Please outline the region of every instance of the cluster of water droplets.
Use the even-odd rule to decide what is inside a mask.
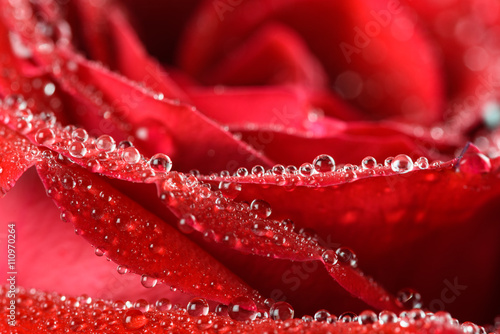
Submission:
[[[148,159],[141,155],[138,149],[134,147],[133,143],[127,140],[117,143],[110,135],[102,135],[97,138],[90,137],[86,130],[69,125],[64,127],[57,122],[53,112],[44,112],[40,114],[33,114],[25,100],[20,96],[7,96],[1,105],[0,114],[0,121],[31,139],[36,144],[66,155],[72,160],[85,162],[87,168],[94,172],[113,175],[133,180],[149,181],[153,178],[163,178],[172,169],[172,161],[166,154],[158,153]]]
[[[299,166],[278,164],[268,169],[259,165],[255,166],[250,170],[244,167],[237,169],[233,174],[228,171],[224,171],[206,176],[200,175],[193,171],[199,179],[211,182],[219,180],[235,183],[257,182],[263,184],[274,184],[280,186],[289,191],[293,191],[296,187],[301,186],[312,187],[317,189],[326,186],[349,182],[369,177],[382,176],[390,176],[404,174],[414,171],[428,170],[451,167],[451,163],[444,163],[440,161],[434,161],[430,163],[428,158],[424,157],[420,157],[413,161],[411,157],[404,154],[388,157],[382,163],[378,163],[374,157],[368,156],[362,159],[359,165],[351,164],[337,165],[332,157],[328,155],[323,154],[318,156],[311,162],[306,162]]]

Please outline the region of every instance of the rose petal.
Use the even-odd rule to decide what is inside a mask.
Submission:
[[[78,167],[51,160],[43,161],[37,164],[37,170],[48,192],[66,219],[74,224],[79,234],[104,253],[117,264],[122,265],[143,276],[145,285],[160,280],[183,291],[226,303],[239,296],[245,296],[261,303],[260,297],[257,292],[251,289],[214,259],[171,227],[107,184],[102,180]],[[81,186],[76,183],[80,180],[84,180]]]
[[[432,319],[426,317],[417,320],[411,319],[401,320],[397,317],[395,323],[389,321],[382,324],[377,322],[375,313],[369,312],[363,314],[363,319],[358,322],[346,323],[330,323],[326,321],[304,321],[297,319],[293,319],[285,321],[276,321],[268,319],[253,321],[235,321],[226,317],[218,316],[211,312],[206,315],[194,316],[187,314],[184,309],[179,310],[159,311],[155,306],[145,313],[134,309],[117,309],[113,307],[113,302],[106,300],[89,301],[87,297],[81,297],[63,302],[60,295],[20,289],[17,294],[19,302],[17,306],[21,314],[35,310],[39,313],[33,318],[28,317],[17,319],[17,326],[32,332],[61,332],[69,330],[74,331],[96,331],[107,333],[129,332],[135,330],[147,331],[149,333],[179,332],[194,333],[205,333],[209,331],[217,331],[247,333],[261,333],[265,332],[282,333],[287,333],[291,330],[302,333],[356,333],[377,332],[382,333],[459,334],[466,330],[481,329],[473,323],[466,323],[461,326],[451,322],[451,318],[444,314]],[[1,297],[0,307],[4,310],[1,315],[8,316],[8,288],[3,286],[0,291]],[[6,322],[1,322],[0,330],[11,329]],[[61,312],[68,316],[61,316]],[[415,313],[418,317],[421,313]]]
[[[253,1],[230,5],[217,2],[206,1],[187,31],[180,53],[181,66],[189,73],[202,79],[212,68],[221,56],[233,52],[239,44],[252,36],[256,30],[270,22],[282,22],[298,32],[329,74],[330,83],[343,95],[375,118],[398,115],[406,119],[425,124],[429,124],[441,118],[442,94],[443,89],[435,54],[416,24],[402,7],[389,5],[378,2],[368,3],[359,1],[347,4],[332,3],[331,1],[279,1],[269,5],[263,1]],[[391,30],[388,24],[403,21],[412,29],[399,31],[397,27]],[[392,33],[393,30],[406,34],[402,36]],[[374,27],[375,31],[362,32]]]
[[[33,165],[39,152],[35,146],[29,143],[26,138],[11,130],[2,124],[0,124],[0,177],[0,198],[2,198],[14,185],[18,179],[27,169]]]

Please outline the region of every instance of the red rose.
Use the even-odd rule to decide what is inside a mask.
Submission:
[[[126,329],[175,330],[283,330],[292,326],[302,331],[352,330],[481,332],[476,324],[455,322],[473,321],[494,331],[500,296],[498,256],[499,140],[500,109],[498,99],[500,5],[494,1],[366,1],[338,2],[322,0],[305,1],[223,0],[173,2],[97,1],[0,1],[0,93],[3,97],[0,112],[0,189],[4,195],[19,181],[0,203],[7,250],[2,304],[6,318],[27,330],[120,331]],[[172,311],[164,297],[181,306]],[[341,324],[353,320],[360,326]]]

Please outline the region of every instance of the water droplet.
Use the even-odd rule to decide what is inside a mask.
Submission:
[[[219,189],[225,197],[232,199],[236,198],[239,193],[240,193],[242,188],[241,184],[229,182],[221,181],[219,184]]]
[[[172,167],[172,163],[171,159],[167,155],[160,153],[153,155],[149,161],[149,164],[152,169],[156,172],[166,173],[170,171]]]
[[[194,226],[196,222],[196,218],[192,215],[188,214],[184,216],[178,221],[178,227],[180,231],[186,234],[192,233],[194,230],[193,226]]]
[[[333,158],[331,156],[323,154],[318,156],[314,159],[313,164],[315,170],[320,173],[323,173],[335,171],[335,162]]]
[[[357,320],[357,316],[356,313],[350,312],[349,311],[341,314],[338,319],[341,322],[345,323],[349,323]]]
[[[269,313],[270,318],[274,320],[280,320],[284,321],[285,320],[292,319],[294,316],[294,310],[291,305],[283,301],[279,301],[281,302],[277,302],[271,306]]]
[[[86,142],[88,139],[88,134],[86,130],[82,128],[78,128],[73,131],[71,136],[74,141]]]
[[[339,261],[343,263],[348,264],[353,267],[357,267],[357,262],[358,262],[356,254],[349,248],[345,247],[341,247],[336,250],[336,253]]]
[[[242,167],[238,169],[236,173],[236,176],[243,177],[247,176],[248,174],[248,170],[246,168]]]
[[[117,147],[118,149],[122,149],[123,150],[127,148],[132,147],[134,146],[131,141],[125,140],[124,140],[120,142]]]
[[[330,314],[327,310],[323,309],[319,310],[314,314],[314,320],[320,322],[326,322],[328,317],[330,316]]]
[[[366,310],[359,314],[358,319],[359,324],[363,325],[367,325],[374,324],[376,321],[377,323],[378,318],[375,312],[368,310]]]
[[[331,265],[335,265],[338,261],[338,258],[336,252],[332,250],[325,250],[322,255],[323,261],[327,264]]]
[[[259,165],[255,166],[254,166],[251,171],[252,175],[259,177],[264,175],[265,171],[265,168],[263,166]]]
[[[408,319],[413,323],[419,320],[421,320],[425,318],[426,316],[425,312],[423,310],[419,309],[411,309],[407,314]]]
[[[105,253],[105,251],[99,248],[95,248],[95,255],[100,256],[98,257],[102,257]]]
[[[194,298],[188,303],[187,307],[187,311],[189,315],[194,316],[198,316],[207,315],[209,311],[209,306],[205,299],[199,298]]]
[[[32,123],[24,119],[19,119],[16,125],[16,129],[20,132],[24,134],[26,134],[30,132],[32,128]]]
[[[132,330],[137,330],[142,328],[148,323],[148,319],[147,318],[141,311],[135,309],[131,309],[126,312],[124,317],[123,320],[123,324],[125,328],[125,329]]]
[[[271,206],[266,201],[257,199],[252,201],[250,208],[251,208],[253,214],[258,218],[264,219],[270,216],[272,212]]]
[[[305,177],[309,176],[313,173],[314,169],[314,167],[312,164],[308,163],[305,163],[300,166],[299,171],[300,174]]]
[[[488,157],[481,153],[466,153],[461,159],[459,164],[459,168],[460,172],[470,174],[476,174],[487,173],[491,171],[491,163]]]
[[[83,143],[81,142],[75,141],[71,143],[68,150],[71,156],[75,157],[76,158],[81,158],[85,157],[86,153],[87,153],[87,149]]]
[[[169,311],[172,307],[172,305],[169,299],[165,298],[162,298],[156,301],[156,307],[159,311],[164,312]]]
[[[395,323],[398,321],[398,317],[394,312],[388,311],[383,311],[379,313],[379,320],[382,324]]]
[[[387,157],[384,161],[384,166],[388,167],[392,165],[391,164],[394,159],[394,157]]]
[[[427,158],[425,157],[420,157],[416,160],[415,165],[420,169],[427,169],[429,166],[429,162]]]
[[[286,170],[284,166],[279,164],[280,165],[277,165],[273,166],[272,170],[272,174],[278,176],[280,176],[286,173]]]
[[[223,304],[218,304],[215,308],[214,312],[215,310],[216,315],[221,316],[228,316],[228,306]]]
[[[72,319],[70,322],[70,329],[75,332],[82,332],[86,331],[88,325],[87,324],[85,320],[81,317],[78,316],[73,318]]]
[[[149,310],[150,306],[148,302],[144,299],[138,299],[134,304],[134,308],[142,312],[146,312]]]
[[[246,297],[239,297],[230,302],[228,309],[228,313],[231,319],[239,321],[254,320],[256,316],[257,308],[253,301]]]
[[[366,156],[362,161],[362,168],[365,169],[372,169],[376,167],[377,165],[376,159],[375,158],[371,156]]]
[[[73,189],[76,185],[76,183],[72,176],[68,174],[65,174],[61,179],[62,187],[68,190],[69,190]]]
[[[301,317],[302,321],[306,322],[310,322],[314,321],[314,318],[312,316],[308,315],[305,315]]]
[[[124,149],[122,154],[122,158],[126,163],[131,164],[135,164],[139,162],[141,157],[141,155],[138,150],[134,147],[128,147]]]
[[[156,286],[157,284],[157,279],[153,277],[146,275],[142,275],[141,278],[141,283],[144,287],[148,288],[152,288]]]
[[[391,168],[394,172],[403,174],[409,172],[414,169],[413,168],[413,163],[412,159],[408,156],[403,154],[399,154],[401,155],[398,155],[392,160],[391,164]]]
[[[122,275],[128,273],[128,268],[126,266],[122,266],[121,265],[117,266],[117,272]]]
[[[461,326],[462,330],[464,334],[481,334],[481,330],[480,330],[479,326],[471,322],[464,322]]]
[[[399,291],[396,296],[398,301],[401,305],[403,307],[407,309],[421,308],[422,306],[422,299],[420,293],[413,289],[407,288],[406,288]]]
[[[108,153],[114,151],[116,148],[116,143],[115,141],[111,136],[107,135],[102,135],[97,139],[96,146],[98,150],[104,152]]]
[[[50,145],[54,143],[55,141],[55,134],[53,130],[49,128],[44,128],[38,130],[35,136],[35,140],[38,144],[45,145]]]

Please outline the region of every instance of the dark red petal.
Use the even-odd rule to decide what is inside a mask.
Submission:
[[[207,184],[199,184],[195,176],[187,176],[170,172],[165,179],[158,183],[158,191],[166,206],[180,218],[183,226],[205,234],[214,242],[242,252],[279,259],[286,259],[296,261],[322,261],[329,274],[344,288],[353,295],[375,308],[396,310],[400,309],[394,298],[372,279],[366,276],[354,266],[337,263],[337,257],[333,250],[329,250],[320,246],[314,241],[290,229],[285,222],[267,218],[271,212],[268,203],[255,198],[251,205],[235,202],[222,193],[235,191],[230,189],[223,189],[217,192],[210,190]]]
[[[37,147],[33,145],[23,136],[6,127],[6,126],[0,123],[0,198],[4,196],[14,185],[20,176],[30,167],[34,164],[39,152]]]
[[[309,51],[306,45],[294,31],[285,26],[277,24],[266,26],[259,31],[247,42],[225,58],[219,60],[216,66],[200,80],[212,85],[222,84],[227,85],[256,85],[299,84],[312,88],[323,87],[327,81],[327,77],[319,61]]]
[[[262,300],[256,291],[250,288],[209,255],[174,229],[110,186],[105,181],[75,165],[46,159],[36,165],[38,172],[49,194],[60,209],[65,218],[73,223],[79,234],[117,264],[122,265],[152,281],[160,280],[185,292],[226,303],[239,296],[246,296],[261,304]],[[79,180],[83,180],[81,185],[77,184]],[[45,151],[45,156],[51,151]]]
[[[94,53],[94,59],[101,61],[107,66],[130,79],[144,84],[152,90],[163,93],[168,98],[185,100],[185,95],[177,85],[169,78],[167,73],[161,67],[158,62],[151,58],[141,44],[135,32],[129,23],[121,7],[111,1],[103,12],[103,5],[87,1],[75,1],[74,14],[82,17],[72,22],[85,26],[81,29],[87,41],[86,48],[89,52]],[[94,22],[90,30],[85,22]],[[99,55],[104,51],[108,51],[109,55]]]
[[[329,323],[325,321],[306,321],[295,319],[280,321],[266,319],[244,322],[235,321],[226,317],[218,316],[213,312],[200,316],[193,316],[188,314],[185,309],[162,311],[153,306],[147,313],[134,309],[118,309],[113,306],[113,301],[103,300],[92,300],[84,296],[72,299],[52,293],[46,293],[35,291],[27,291],[21,288],[16,295],[18,301],[16,306],[17,316],[17,323],[13,333],[35,332],[40,333],[63,333],[69,331],[84,332],[97,331],[101,333],[121,333],[135,331],[154,333],[174,332],[179,333],[205,333],[209,332],[226,333],[263,333],[267,332],[280,333],[288,333],[292,331],[298,333],[344,333],[363,334],[369,332],[392,334],[410,334],[414,333],[425,334],[459,334],[467,330],[481,329],[476,325],[471,323],[465,323],[461,326],[452,323],[450,315],[443,314],[416,320],[412,318],[401,319],[397,318],[395,323],[380,323],[375,319],[376,315],[370,312],[366,313],[362,320],[349,323]],[[3,311],[1,315],[6,318],[9,314],[9,286],[3,286],[0,290],[0,305]],[[1,331],[14,330],[5,321],[1,321],[0,326]],[[30,312],[37,312],[37,317],[20,317]],[[418,317],[421,313],[415,313]]]
[[[295,1],[275,1],[271,4],[264,1],[251,1],[232,6],[218,2],[207,1],[195,17],[186,33],[180,56],[182,67],[194,76],[202,78],[209,72],[222,56],[230,54],[257,31],[267,24],[278,22],[282,23],[297,31],[311,51],[322,64],[329,76],[331,86],[335,87],[358,107],[370,113],[375,117],[398,116],[426,124],[440,119],[444,94],[436,54],[424,37],[418,25],[401,6],[391,6],[392,15],[388,10],[388,5],[382,2],[369,2],[360,1],[341,3],[321,0],[309,1],[299,0]],[[399,36],[393,33],[389,24],[397,20],[412,26],[411,35]],[[351,87],[364,83],[362,91],[357,93]],[[363,32],[367,29],[372,29],[375,24],[375,32]],[[388,16],[380,17],[387,12]],[[380,91],[374,94],[373,89]]]
[[[175,103],[174,101],[159,99],[150,91],[141,88],[106,70],[73,54],[68,53],[63,56],[67,60],[76,62],[78,66],[77,75],[79,81],[91,84],[99,91],[103,93],[105,98],[110,104],[110,108],[115,111],[114,115],[132,125],[130,132],[135,135],[137,130],[141,128],[150,129],[155,139],[154,141],[147,139],[143,142],[138,135],[138,146],[142,148],[144,152],[151,155],[157,152],[165,152],[174,160],[179,161],[178,167],[181,171],[195,168],[202,169],[207,172],[216,170],[229,169],[228,161],[245,166],[250,166],[258,163],[268,165],[272,164],[269,160],[244,143],[235,139],[232,135],[202,114],[195,108],[189,105]],[[71,82],[64,82],[68,85],[75,87]]]
[[[488,321],[500,311],[496,302],[500,292],[495,282],[500,279],[500,271],[497,260],[500,249],[494,240],[500,233],[496,222],[499,212],[497,203],[500,198],[498,167],[498,160],[491,161],[474,147],[470,147],[461,158],[426,170],[419,170],[416,166],[414,171],[403,174],[394,173],[390,167],[321,174],[310,177],[294,175],[216,179],[212,182],[222,181],[242,184],[237,201],[250,201],[257,198],[267,201],[272,209],[273,217],[293,217],[297,228],[311,228],[318,234],[320,244],[327,244],[331,240],[350,247],[355,251],[365,272],[372,274],[379,282],[392,291],[408,285],[417,288],[424,298],[424,305],[435,310],[444,307],[458,317]],[[461,289],[455,303],[445,303],[442,298],[443,289],[454,284],[468,287],[464,293]],[[482,308],[468,309],[463,307],[464,303],[482,303]],[[483,272],[484,276],[478,279],[477,272]],[[394,274],[396,266],[401,274]]]

